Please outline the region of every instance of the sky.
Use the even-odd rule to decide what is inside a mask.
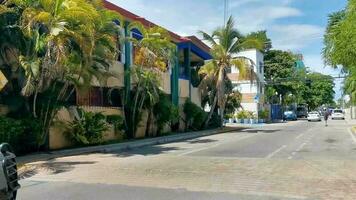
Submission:
[[[323,36],[327,22],[327,16],[331,13],[345,8],[347,0],[229,0],[229,14],[234,17],[237,29],[246,34],[252,31],[267,30],[267,34],[271,38],[274,49],[289,50],[293,52],[303,54],[305,64],[312,71],[318,72],[331,75],[338,75],[340,71],[324,65],[321,54],[323,46]],[[182,36],[197,35],[197,30],[202,30],[209,33],[215,28],[224,24],[224,0],[108,0],[111,2],[149,20]],[[336,99],[341,96],[342,80],[337,80],[335,89],[336,93]]]

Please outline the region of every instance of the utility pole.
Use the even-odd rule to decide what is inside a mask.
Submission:
[[[225,0],[224,3],[224,26],[225,26],[227,21],[228,15],[229,4],[229,0]]]

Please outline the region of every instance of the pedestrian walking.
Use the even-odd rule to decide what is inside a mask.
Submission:
[[[329,110],[325,111],[324,116],[325,126],[329,126],[328,125],[329,111],[327,111]]]

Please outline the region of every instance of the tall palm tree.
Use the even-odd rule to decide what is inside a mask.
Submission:
[[[211,109],[205,124],[207,127],[217,105],[221,119],[221,125],[224,117],[224,111],[227,98],[225,80],[228,79],[227,74],[227,69],[231,67],[236,67],[239,71],[240,78],[245,78],[249,77],[252,78],[253,70],[250,66],[254,64],[250,59],[243,57],[235,56],[241,51],[248,47],[254,46],[257,49],[262,50],[264,46],[263,42],[255,38],[247,38],[238,31],[234,26],[234,22],[232,17],[230,17],[225,26],[217,28],[211,35],[200,30],[200,33],[206,41],[210,43],[211,47],[211,54],[213,58],[209,61],[200,69],[199,73],[205,75],[200,87],[202,89],[206,88],[208,84],[214,84],[213,90],[209,92],[213,99],[210,105]]]

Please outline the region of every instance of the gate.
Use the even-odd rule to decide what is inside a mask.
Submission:
[[[281,105],[277,104],[272,104],[271,107],[271,119],[272,121],[281,120],[283,119],[283,110]]]

